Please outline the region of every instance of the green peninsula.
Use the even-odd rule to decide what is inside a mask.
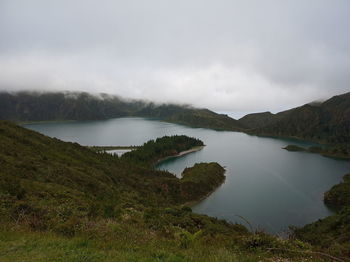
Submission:
[[[345,143],[343,144],[335,144],[323,147],[317,146],[311,146],[307,148],[295,145],[289,145],[283,148],[284,149],[288,151],[302,151],[310,153],[320,154],[326,157],[336,158],[343,159],[350,159],[350,145]]]
[[[223,183],[225,179],[225,169],[216,162],[209,163],[196,163],[193,167],[187,168],[183,171],[181,180],[182,188],[182,195],[186,195],[184,196],[191,201],[196,200],[200,200],[207,196]]]

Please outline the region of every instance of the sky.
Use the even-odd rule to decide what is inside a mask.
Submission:
[[[114,0],[0,0],[0,90],[16,91],[21,90],[61,90],[84,91],[95,93],[104,92],[128,98],[143,99],[159,102],[188,104],[222,112],[237,112],[278,111],[350,91],[350,0],[344,0],[184,0],[130,0],[126,1]]]

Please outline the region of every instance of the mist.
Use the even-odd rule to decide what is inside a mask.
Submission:
[[[315,0],[303,1],[253,0],[245,1],[225,0],[211,1],[205,0],[177,1],[161,0],[139,1],[86,1],[0,0],[0,90],[14,91],[23,90],[41,90],[56,91],[65,90],[115,94],[127,98],[148,100],[156,102],[190,104],[197,107],[204,107],[223,112],[277,111],[349,91],[350,73],[350,35],[348,31],[350,24],[350,2],[346,0]]]

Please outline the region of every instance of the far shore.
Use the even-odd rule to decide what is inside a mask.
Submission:
[[[77,122],[77,120],[44,120],[42,121],[16,121],[14,122],[18,124],[19,125],[30,125],[35,124],[56,123],[66,123]]]
[[[175,121],[169,121],[153,117],[129,116],[124,116],[120,117],[116,117],[103,119],[79,120],[55,120],[33,121],[13,121],[20,125],[38,124],[53,123],[67,123],[71,122],[92,121],[99,121],[115,119],[124,118],[141,118],[145,119],[152,120],[174,124],[180,125],[193,128],[200,128],[212,130],[216,131],[220,131],[235,132],[244,133],[251,136],[255,136],[265,138],[272,138],[284,140],[287,139],[311,143],[317,145],[321,145],[325,146],[333,144],[332,143],[325,141],[312,140],[296,136],[285,136],[262,133],[259,134],[248,129],[239,129],[221,128],[217,128],[206,126],[207,127],[202,126],[194,125],[187,123]]]

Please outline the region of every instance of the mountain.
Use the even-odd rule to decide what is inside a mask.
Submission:
[[[189,106],[172,104],[158,104],[137,100],[126,100],[119,97],[105,94],[93,95],[86,93],[76,93],[68,92],[46,93],[24,92],[15,93],[1,92],[0,97],[0,119],[16,121],[43,121],[66,120],[96,120],[121,117],[146,117],[189,126],[231,131],[240,131],[255,135],[285,137],[290,137],[324,143],[350,143],[350,93],[333,97],[323,102],[314,102],[295,108],[275,114],[268,112],[249,114],[238,120],[223,114],[218,114],[207,109],[200,109]]]
[[[273,122],[274,114],[273,114],[270,112],[264,112],[260,113],[255,113],[249,114],[245,116],[238,120],[246,129],[253,129],[263,127],[267,125],[272,122]]]
[[[260,135],[286,137],[293,137],[311,141],[330,143],[346,143],[350,142],[350,93],[335,96],[324,102],[306,104],[302,106],[285,111],[276,114],[272,114],[268,112],[247,115],[238,120],[241,125],[246,127],[249,133]]]
[[[145,105],[138,101],[134,101],[128,102],[116,96],[111,96],[104,94],[96,96],[86,93],[60,92],[55,93],[47,92],[42,93],[34,92],[22,92],[14,93],[2,92],[0,95],[0,119],[18,121],[42,121],[65,120],[92,120],[126,116]]]
[[[139,110],[131,113],[132,116],[136,116],[145,117],[156,118],[168,122],[186,125],[194,127],[199,127],[215,129],[220,130],[239,131],[243,130],[243,126],[238,123],[238,121],[224,114],[218,114],[214,112],[207,109],[202,109],[194,108],[187,106],[183,106],[171,104],[166,104],[158,105],[151,103],[144,106]]]
[[[0,95],[0,119],[4,120],[19,121],[43,121],[66,120],[96,120],[130,116],[135,117],[146,117],[159,119],[164,121],[197,127],[201,127],[222,130],[228,130],[235,131],[242,130],[242,126],[235,120],[226,115],[218,114],[207,109],[199,109],[188,106],[177,105],[173,104],[158,104],[137,100],[126,100],[116,96],[112,96],[105,94],[93,95],[86,93],[60,92],[54,93],[22,92],[14,93],[2,92]]]

